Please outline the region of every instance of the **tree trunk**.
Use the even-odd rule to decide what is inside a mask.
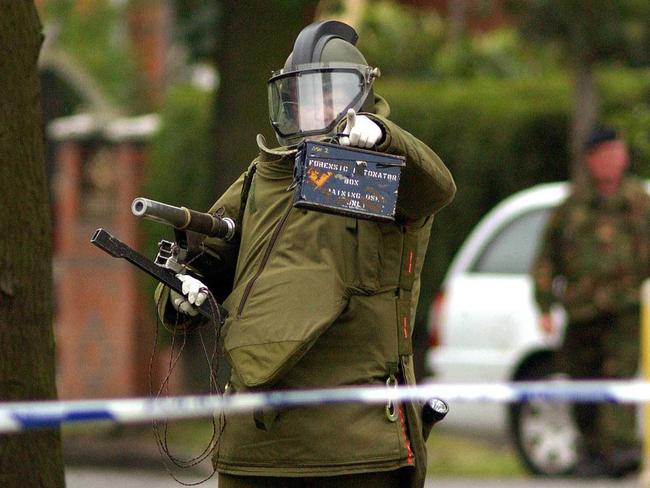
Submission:
[[[56,399],[52,301],[51,228],[45,172],[41,107],[37,60],[42,40],[40,22],[32,1],[0,1],[0,145],[0,401],[52,400]],[[0,487],[64,487],[63,464],[59,429],[53,429],[0,436]]]
[[[597,119],[598,109],[598,103],[596,90],[594,73],[592,63],[585,59],[576,59],[574,66],[574,74],[573,87],[574,91],[573,102],[573,109],[571,127],[571,138],[570,142],[572,161],[570,171],[571,176],[574,180],[582,177],[581,163],[584,155],[584,144],[590,131]]]
[[[300,30],[312,20],[317,0],[274,0],[252,0],[244,2],[237,0],[222,0],[222,32],[216,62],[220,75],[220,86],[216,104],[215,125],[215,164],[212,178],[215,195],[222,193],[246,168],[258,152],[255,138],[258,133],[264,134],[271,148],[276,145],[276,139],[269,122],[267,90],[266,83],[272,71],[282,68]]]

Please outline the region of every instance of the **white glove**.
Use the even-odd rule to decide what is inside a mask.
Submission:
[[[368,117],[364,115],[357,116],[354,109],[349,109],[347,113],[347,118],[346,125],[343,131],[349,137],[339,137],[339,144],[347,146],[349,145],[364,148],[370,148],[376,145],[383,137],[383,132],[380,126]]]
[[[173,307],[178,311],[194,317],[199,313],[198,309],[206,299],[208,295],[208,288],[199,280],[191,276],[184,274],[177,274],[176,277],[183,283],[182,288],[183,296],[172,290],[171,289],[170,297]]]

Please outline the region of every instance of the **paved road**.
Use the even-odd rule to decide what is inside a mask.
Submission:
[[[158,471],[121,470],[101,468],[66,467],[66,474],[67,488],[177,488],[181,486],[162,470]],[[637,488],[639,484],[636,478],[631,477],[621,481],[600,480],[580,481],[570,479],[553,481],[532,479],[502,480],[460,479],[435,479],[427,480],[426,488],[563,488]],[[211,480],[200,486],[216,488],[216,481]],[[181,479],[186,482],[198,480],[190,478],[186,475]]]

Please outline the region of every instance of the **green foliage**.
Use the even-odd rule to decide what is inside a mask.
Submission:
[[[222,29],[221,24],[224,16],[225,2],[216,0],[209,1],[201,0],[172,0],[175,16],[175,23],[173,32],[174,40],[186,48],[190,62],[208,62],[214,60]],[[314,3],[314,0],[273,0],[279,13],[283,10],[301,10]],[[251,24],[250,31],[251,36],[257,35]],[[223,39],[224,47],[230,43],[231,39]]]
[[[650,178],[650,101],[637,105],[629,110],[612,115],[608,122],[620,129],[624,137],[630,145],[632,156],[632,168],[634,172],[645,178]]]
[[[632,158],[632,167],[635,172],[650,179],[650,82],[650,69],[638,70],[625,70],[618,68],[605,71],[599,74],[600,86],[606,88],[607,95],[603,101],[603,121],[619,129],[631,148]],[[624,104],[624,109],[620,109],[622,100],[628,100]]]
[[[372,66],[379,66],[383,74],[388,76],[417,77],[430,75],[432,61],[444,38],[444,24],[437,15],[401,5],[395,2],[383,0],[372,4],[372,8],[368,9],[362,25],[359,30],[360,36],[358,46]]]
[[[309,7],[317,2],[319,0],[313,1],[315,0],[275,0],[276,6],[277,4],[278,9],[291,10],[297,10],[302,11],[305,7]]]
[[[553,50],[545,47],[535,46],[530,46],[522,42],[520,34],[513,28],[502,28],[474,37],[464,39],[458,44],[446,43],[436,53],[431,64],[431,71],[434,78],[439,79],[469,78],[485,76],[501,78],[506,78],[539,74],[554,70],[557,65],[557,57]]]
[[[360,38],[358,45],[371,65],[380,67],[384,76],[418,78],[451,79],[490,76],[502,78],[528,75],[552,70],[558,65],[557,54],[553,49],[546,46],[532,46],[523,42],[518,31],[513,28],[502,28],[477,36],[465,37],[458,43],[447,42],[448,25],[434,13],[402,5],[393,1],[381,0],[373,3],[367,10],[359,30]]]
[[[213,103],[213,94],[191,86],[178,86],[169,90],[160,113],[161,121],[161,129],[152,140],[143,196],[177,206],[184,206],[204,212],[217,199],[209,179],[213,139],[210,135],[211,120]],[[157,252],[157,242],[162,238],[170,239],[172,235],[171,229],[161,224],[146,221],[144,226],[146,254],[153,257]]]
[[[546,0],[510,1],[514,11],[519,14],[523,32],[532,40],[546,40],[560,44],[568,55],[574,59],[583,59],[593,62],[615,59],[640,64],[650,61],[649,49],[650,31],[650,3],[644,0],[592,0],[588,2],[578,2]]]
[[[197,209],[205,209],[215,196],[206,177],[209,173],[211,150],[210,124],[213,104],[213,94],[194,87],[180,85],[169,90],[160,113],[161,121],[161,129],[152,141],[148,170],[146,190],[150,197],[175,205],[182,205]]]
[[[215,54],[218,35],[218,29],[221,18],[221,2],[198,0],[173,0],[175,14],[174,39],[187,47],[189,60],[193,62],[200,61],[212,60]]]
[[[85,8],[78,2],[71,0],[51,0],[45,4],[43,15],[45,23],[54,27],[57,43],[64,48],[96,79],[114,103],[125,106],[134,107],[136,83],[136,72],[122,11],[107,0],[98,0],[93,4],[93,8]]]

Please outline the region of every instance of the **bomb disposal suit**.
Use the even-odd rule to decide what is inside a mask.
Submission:
[[[414,384],[411,337],[420,284],[419,278],[431,229],[433,214],[451,201],[456,191],[452,177],[438,156],[423,143],[388,119],[389,105],[372,91],[372,82],[379,72],[370,68],[355,46],[356,34],[348,25],[332,21],[312,24],[302,31],[284,68],[269,80],[271,122],[283,147],[269,150],[259,135],[260,154],[209,211],[237,219],[239,237],[229,242],[210,238],[205,243],[209,251],[234,267],[234,286],[223,303],[229,314],[223,329],[225,351],[232,368],[230,392]],[[412,486],[423,486],[426,467],[425,436],[419,403],[368,405],[356,403],[261,411],[227,416],[215,464],[219,472],[231,475],[275,476],[284,477],[331,476],[407,469]],[[395,223],[382,223],[294,208],[292,187],[295,145],[308,137],[330,141],[346,125],[341,143],[406,157],[399,188]],[[185,318],[170,305],[169,290],[161,286],[157,292],[160,316],[171,325]],[[223,270],[207,271],[205,283],[218,279]],[[355,132],[358,123],[378,130]]]

